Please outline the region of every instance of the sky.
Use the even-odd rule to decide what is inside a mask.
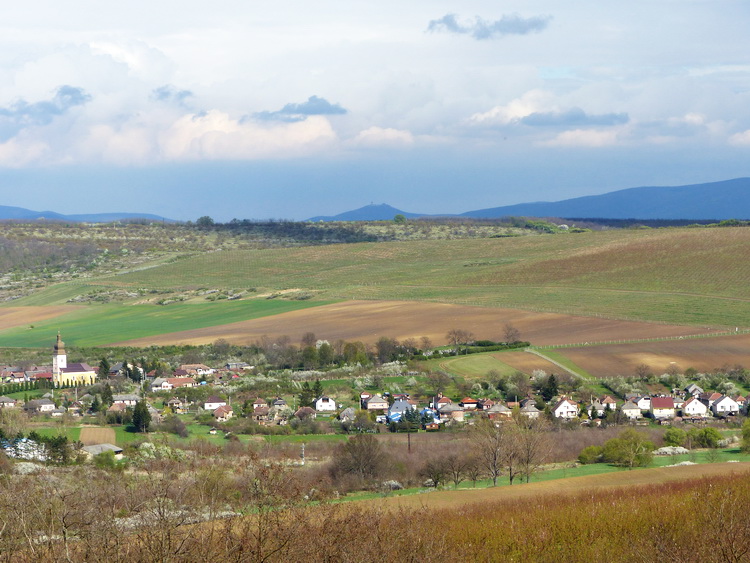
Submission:
[[[29,0],[2,7],[0,21],[0,204],[65,213],[144,212],[187,221],[208,214],[218,221],[237,219],[298,219],[340,213],[372,203],[386,203],[408,212],[451,213],[535,201],[554,201],[639,186],[682,185],[750,176],[750,3],[743,0],[584,0],[570,3],[548,0],[409,0],[310,1],[165,0]]]

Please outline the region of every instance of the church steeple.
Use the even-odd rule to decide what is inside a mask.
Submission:
[[[67,368],[67,357],[64,346],[64,343],[61,339],[60,331],[58,331],[57,339],[53,349],[53,381],[58,383],[59,377],[63,369]]]

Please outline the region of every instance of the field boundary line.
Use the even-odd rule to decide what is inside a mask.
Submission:
[[[523,349],[529,353],[533,354],[553,364],[569,373],[574,376],[582,379],[589,382],[589,378],[579,373],[572,369],[565,366],[561,363],[547,356],[536,349],[528,348]]]
[[[590,341],[575,343],[546,345],[532,346],[532,348],[539,350],[549,349],[548,350],[568,348],[578,348],[604,345],[623,344],[675,341],[708,338],[714,338],[728,336],[736,336],[750,334],[750,329],[743,329],[739,330],[689,335],[656,337],[639,339],[606,340],[600,341]]]

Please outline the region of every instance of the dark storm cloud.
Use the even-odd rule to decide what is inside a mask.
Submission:
[[[492,39],[508,35],[524,35],[543,31],[549,24],[552,16],[537,16],[524,18],[516,14],[504,15],[500,20],[489,21],[477,16],[472,23],[459,23],[456,14],[447,14],[441,18],[429,21],[427,32],[445,32],[469,35],[478,40]]]
[[[593,126],[610,126],[623,124],[629,122],[629,116],[625,113],[612,113],[593,115],[586,114],[582,109],[576,107],[563,112],[547,112],[533,113],[524,117],[520,120],[523,124],[531,126],[548,127]]]
[[[302,103],[288,103],[280,110],[271,112],[265,111],[254,114],[253,117],[257,119],[293,122],[301,121],[312,115],[342,115],[347,113],[347,110],[338,104],[332,104],[323,98],[314,95],[309,97],[307,101]]]
[[[7,107],[0,107],[0,140],[4,141],[14,136],[22,129],[33,126],[42,126],[51,123],[54,118],[63,114],[73,107],[85,104],[92,98],[81,88],[64,85],[59,87],[53,99],[30,103],[20,100]]]

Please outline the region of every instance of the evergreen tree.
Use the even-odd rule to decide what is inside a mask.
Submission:
[[[104,378],[108,377],[109,373],[111,367],[109,362],[104,356],[99,363],[98,371],[98,375],[100,378]]]
[[[558,394],[558,387],[556,379],[554,374],[551,374],[548,378],[541,390],[542,397],[544,401],[548,402]]]
[[[113,395],[112,390],[109,383],[105,383],[101,393],[102,399],[102,403],[108,407],[113,404]]]
[[[303,382],[301,391],[299,395],[300,407],[305,406],[310,406],[313,401],[313,392],[308,381]]]
[[[323,396],[323,387],[319,379],[316,379],[312,390],[314,399],[317,399]]]
[[[95,395],[91,405],[91,410],[94,414],[100,411],[102,407],[101,401],[100,401],[98,396]]]
[[[151,414],[150,414],[145,400],[141,400],[136,405],[133,412],[132,422],[137,432],[148,432],[151,421]]]

